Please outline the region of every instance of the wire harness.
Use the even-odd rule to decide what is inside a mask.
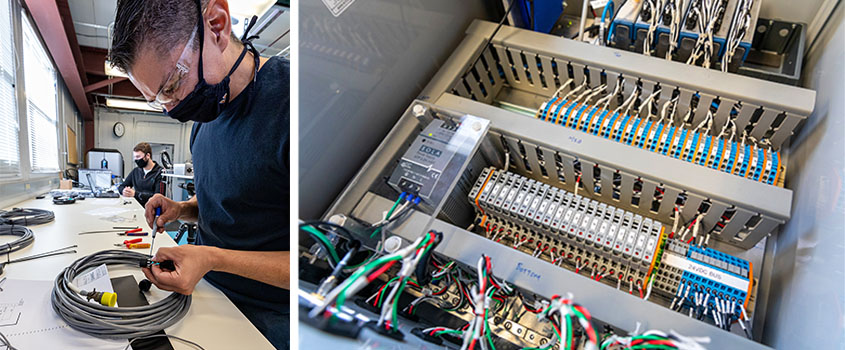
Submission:
[[[34,240],[33,232],[28,228],[23,226],[9,225],[0,225],[0,236],[7,235],[16,236],[21,237],[16,240],[2,245],[0,245],[0,255],[3,255],[20,250],[32,244]]]
[[[120,339],[141,337],[150,335],[176,324],[186,315],[191,303],[191,296],[174,293],[159,301],[150,305],[133,307],[114,307],[109,293],[81,290],[71,282],[76,276],[102,264],[111,265],[141,266],[148,260],[149,256],[137,252],[118,250],[105,250],[79,259],[63,270],[56,278],[51,299],[54,311],[73,328],[94,337]],[[90,303],[89,299],[96,299],[100,304]]]
[[[55,217],[53,212],[48,210],[31,208],[15,208],[5,211],[0,211],[0,224],[29,226],[34,225],[38,225],[48,223],[53,221]]]

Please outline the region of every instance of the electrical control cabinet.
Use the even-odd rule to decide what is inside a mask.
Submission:
[[[633,331],[639,322],[652,329],[671,329],[682,334],[711,337],[709,348],[767,349],[759,341],[760,313],[767,311],[760,285],[768,285],[772,266],[756,252],[766,246],[766,237],[791,218],[792,191],[784,186],[791,139],[813,107],[816,92],[592,45],[505,26],[488,42],[496,24],[477,20],[467,31],[466,37],[323,218],[348,228],[352,233],[387,219],[401,193],[413,193],[426,200],[433,178],[450,183],[439,207],[411,212],[383,230],[408,242],[427,232],[442,232],[444,242],[433,251],[440,256],[471,268],[482,254],[496,261],[491,271],[532,299],[521,302],[538,305],[564,288],[590,309],[595,321],[610,328]],[[440,170],[452,155],[438,140],[453,138],[466,115],[490,122],[473,140],[459,173],[445,179]],[[504,312],[492,332],[516,346],[538,346],[548,332],[536,323]],[[473,313],[454,309],[448,313],[467,322]],[[442,309],[452,297],[448,292],[431,304]],[[738,320],[747,320],[751,331],[728,326]],[[362,239],[370,249],[377,249],[374,239]],[[433,291],[421,288],[416,297],[430,296]]]

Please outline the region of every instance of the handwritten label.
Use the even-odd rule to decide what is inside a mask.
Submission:
[[[569,136],[568,138],[570,142],[577,144],[581,144],[582,140],[579,138],[573,136]]]
[[[541,275],[527,268],[520,262],[521,263],[518,263],[515,269],[518,273],[525,275],[530,278],[539,280],[541,279]]]

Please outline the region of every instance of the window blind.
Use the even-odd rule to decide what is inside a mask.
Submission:
[[[57,82],[54,67],[34,28],[24,12],[22,16],[23,30],[23,45],[25,88],[27,107],[28,126],[30,139],[30,147],[31,169],[33,173],[54,172],[59,170],[59,159],[57,109]]]
[[[19,124],[17,112],[17,104],[15,92],[15,74],[14,43],[11,17],[10,0],[0,0],[0,178],[20,175],[19,128]]]

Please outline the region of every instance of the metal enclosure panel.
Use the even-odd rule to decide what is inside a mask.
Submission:
[[[488,18],[487,4],[482,1],[433,0],[422,3],[410,0],[385,1],[373,0],[358,0],[339,17],[334,17],[321,1],[302,2],[300,7],[299,46],[299,107],[299,132],[300,163],[298,176],[301,192],[310,194],[299,198],[300,218],[318,218],[359,169],[412,100],[432,77],[436,67],[446,61],[450,54],[474,50],[465,47],[455,48],[466,37],[462,34],[474,18]],[[443,90],[451,90],[451,84]]]
[[[815,49],[808,54],[803,74],[806,86],[818,91],[815,111],[792,141],[790,160],[791,176],[787,185],[794,189],[793,218],[781,227],[776,244],[769,307],[761,340],[779,349],[845,347],[845,326],[836,320],[843,308],[841,302],[845,297],[845,276],[842,272],[845,261],[842,248],[845,244],[845,207],[842,202],[844,187],[833,185],[841,178],[845,168],[845,121],[842,117],[845,113],[845,68],[842,64],[842,54],[845,50],[845,9],[840,5],[828,22],[827,28],[819,38]],[[790,332],[810,337],[802,340],[790,337]],[[801,315],[801,323],[789,319],[791,315]],[[821,310],[812,313],[801,310]]]

